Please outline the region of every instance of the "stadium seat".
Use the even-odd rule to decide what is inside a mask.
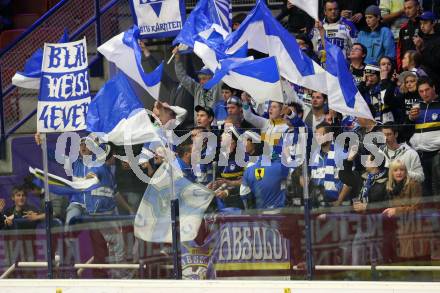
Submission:
[[[13,30],[9,30],[3,31],[0,35],[0,49],[3,49],[25,31],[25,29],[11,29]]]
[[[13,1],[12,2],[13,10],[15,14],[24,13],[35,13],[41,15],[45,13],[47,11],[48,7],[48,0],[15,0]]]
[[[17,14],[13,16],[13,24],[15,29],[25,29],[29,27],[34,23],[37,21],[40,16],[39,14],[33,13],[20,13],[22,14]]]

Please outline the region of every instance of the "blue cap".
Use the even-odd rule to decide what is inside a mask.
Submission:
[[[431,21],[435,21],[436,19],[436,17],[434,13],[430,11],[426,11],[422,13],[419,18],[421,19],[419,20]]]
[[[213,72],[208,68],[205,66],[203,67],[198,71],[197,72],[198,75],[202,74],[205,75],[209,75],[213,76]]]

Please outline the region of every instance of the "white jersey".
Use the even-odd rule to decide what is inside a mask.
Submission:
[[[323,26],[326,34],[326,38],[333,44],[339,47],[343,51],[344,56],[348,56],[352,46],[356,42],[357,36],[357,30],[353,23],[346,19],[341,17],[340,20],[334,23],[327,23],[325,19],[323,21]],[[319,56],[319,52],[323,49],[321,40],[321,36],[318,29],[314,28],[312,31],[312,41],[314,49]]]

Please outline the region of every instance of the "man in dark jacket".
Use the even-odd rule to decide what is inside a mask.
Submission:
[[[397,49],[397,61],[398,69],[401,70],[401,63],[405,53],[409,50],[415,50],[415,46],[413,40],[415,36],[419,35],[419,25],[420,5],[417,0],[405,0],[404,6],[404,10],[405,14],[408,18],[408,21],[404,23],[401,27],[399,34]]]
[[[357,147],[353,147],[350,151],[347,159],[343,161],[343,169],[339,171],[339,179],[345,184],[351,188],[351,193],[353,200],[353,209],[357,212],[362,212],[367,210],[369,204],[373,203],[384,202],[388,199],[388,194],[386,188],[386,184],[388,176],[387,170],[385,167],[385,158],[376,157],[372,154],[369,155],[364,165],[365,169],[364,173],[357,171],[353,171],[353,162],[357,155]]]
[[[421,32],[419,37],[414,37],[413,41],[416,47],[417,51],[421,53],[422,57],[422,64],[427,73],[430,77],[435,83],[436,88],[440,88],[440,33],[435,30],[435,26],[436,18],[432,12],[428,11],[423,13],[420,17],[420,30]]]

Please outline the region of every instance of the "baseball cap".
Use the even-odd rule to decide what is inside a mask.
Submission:
[[[234,104],[241,107],[242,106],[242,102],[240,98],[236,96],[232,96],[227,100],[227,104]]]
[[[434,13],[430,11],[426,11],[422,13],[419,17],[420,20],[433,21],[437,20],[436,19],[436,17]]]
[[[367,64],[364,70],[364,72],[367,74],[380,74],[380,69],[377,65],[371,64]]]
[[[212,77],[213,73],[207,66],[203,66],[199,71],[197,71],[198,76],[199,75],[203,74],[204,75],[211,75]]]
[[[209,117],[214,117],[214,113],[213,109],[207,106],[196,105],[195,110],[196,112],[203,111],[207,113]]]
[[[379,17],[381,16],[381,12],[379,7],[375,5],[370,5],[365,11],[365,15],[370,15],[379,16]]]

